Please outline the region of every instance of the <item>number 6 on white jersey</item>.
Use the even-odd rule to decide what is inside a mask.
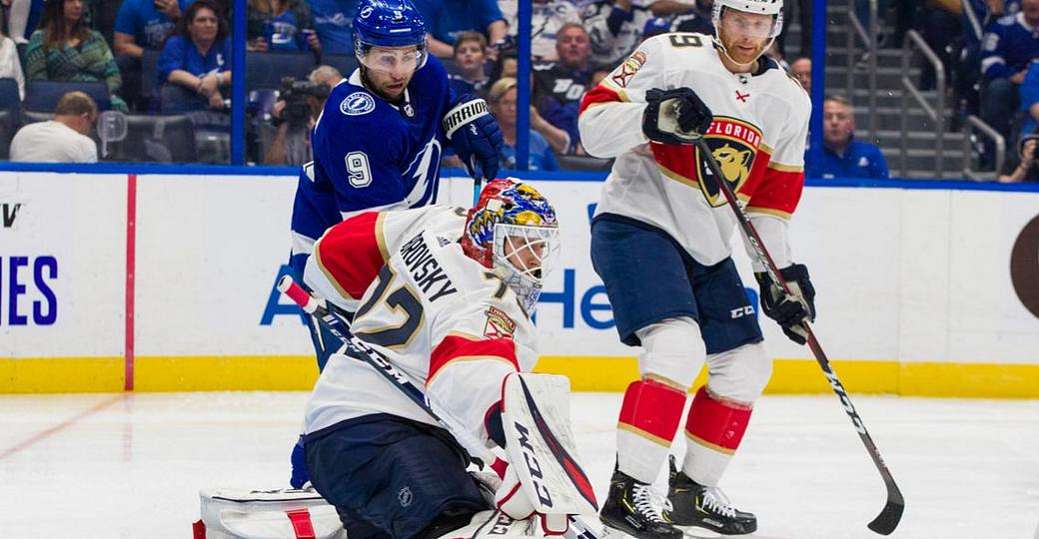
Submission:
[[[361,188],[366,187],[371,184],[372,178],[368,157],[364,152],[358,151],[348,153],[345,157],[345,163],[351,185],[356,188]]]

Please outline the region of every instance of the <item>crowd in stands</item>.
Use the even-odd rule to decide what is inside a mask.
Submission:
[[[79,126],[85,96],[99,109],[129,113],[132,137],[155,138],[143,151],[118,150],[100,158],[118,160],[176,160],[179,154],[210,162],[227,162],[229,150],[231,55],[230,0],[0,0],[0,103],[11,112],[0,112],[0,157],[15,157],[10,141],[21,126],[50,119],[49,133],[65,128],[97,140],[98,135]],[[648,36],[673,31],[712,33],[710,0],[528,0],[532,2],[532,105],[530,113],[530,168],[547,171],[562,167],[605,171],[609,163],[587,156],[576,125],[580,98]],[[1003,175],[1007,182],[1029,177],[1034,141],[1018,145],[1039,126],[1039,32],[1039,0],[970,0],[986,30],[982,37],[973,32],[957,0],[878,0],[884,30],[881,46],[900,47],[907,29],[917,28],[944,60],[961,114],[977,114],[1007,136],[1015,150]],[[247,160],[259,164],[301,164],[309,159],[308,133],[320,109],[322,94],[313,87],[333,85],[356,68],[351,27],[359,0],[249,0],[247,19],[248,106]],[[454,91],[486,97],[505,134],[504,166],[514,167],[516,138],[517,12],[521,0],[413,0],[427,22],[429,50],[448,66]],[[854,138],[854,110],[847,98],[835,94],[826,99],[823,147],[808,149],[808,176],[888,177],[883,155],[870,142]],[[792,42],[784,32],[769,51],[807,90],[811,84],[811,32],[804,31]],[[787,29],[795,21],[810,29],[811,0],[786,0]],[[185,152],[160,149],[174,133],[194,138]],[[858,16],[868,24],[867,0],[858,0]],[[934,76],[924,71],[923,87],[934,86]],[[75,96],[73,110],[62,96]]]

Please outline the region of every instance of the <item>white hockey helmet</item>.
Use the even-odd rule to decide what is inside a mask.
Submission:
[[[762,35],[757,37],[774,39],[781,33],[783,22],[783,0],[715,0],[712,9],[712,23],[717,31],[721,26],[721,16],[724,8],[749,13],[755,13],[775,16],[767,35]]]

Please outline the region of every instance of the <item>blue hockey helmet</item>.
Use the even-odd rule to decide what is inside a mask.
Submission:
[[[426,31],[424,22],[416,7],[408,0],[362,0],[353,22],[356,55],[361,56],[367,52],[367,48],[375,46],[388,47],[400,47],[417,46],[421,49],[425,49]]]

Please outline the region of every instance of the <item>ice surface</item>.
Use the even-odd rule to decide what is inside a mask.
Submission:
[[[306,393],[244,393],[0,396],[0,538],[190,538],[191,522],[199,517],[198,489],[205,487],[275,488],[288,485],[288,455],[299,428]],[[930,539],[970,538],[1031,539],[1039,522],[1039,401],[934,400],[853,395],[854,401],[907,498],[904,520],[892,537]],[[765,397],[758,403],[748,435],[721,485],[737,507],[758,513],[760,530],[754,537],[774,539],[855,538],[879,537],[865,527],[885,504],[884,487],[851,425],[834,396]],[[614,435],[620,394],[584,394],[575,394],[571,409],[581,456],[601,496],[613,467]]]

